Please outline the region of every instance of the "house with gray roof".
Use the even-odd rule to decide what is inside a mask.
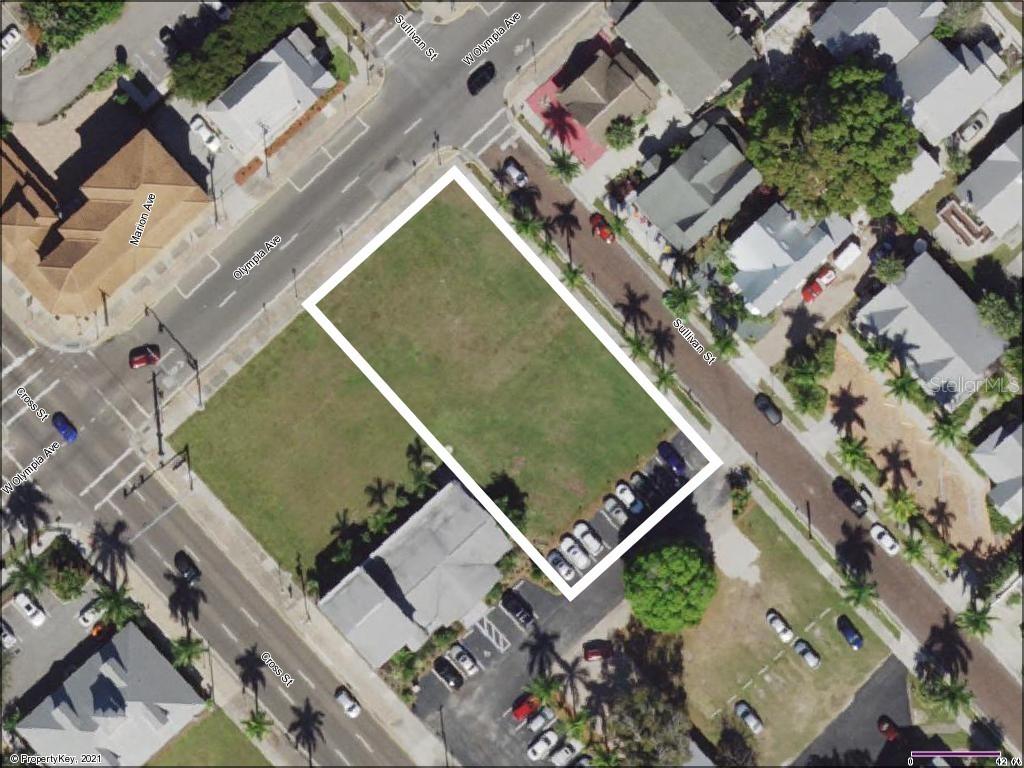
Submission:
[[[37,754],[99,755],[103,765],[143,765],[162,747],[205,708],[202,700],[135,624],[129,623],[83,663],[59,687],[21,720],[17,730]]]
[[[1024,427],[1018,425],[1015,429],[1007,426],[999,427],[982,442],[972,453],[972,457],[991,479],[993,484],[988,496],[989,501],[995,506],[999,513],[1013,522],[1019,521],[1022,516],[1022,493],[1024,452],[1022,452],[1022,438],[1024,438]]]
[[[806,220],[777,202],[729,246],[729,256],[738,269],[732,287],[743,294],[747,309],[754,315],[767,315],[791,293],[800,288],[816,269],[853,234],[853,227],[847,219],[835,214],[816,224]]]
[[[637,196],[636,204],[677,250],[684,252],[692,248],[721,221],[732,217],[738,212],[745,198],[762,183],[762,176],[747,160],[738,144],[738,139],[723,118],[712,123],[702,119],[691,131],[691,136],[698,136],[682,155],[659,173]],[[650,176],[658,170],[649,164],[644,170]]]
[[[484,597],[501,576],[495,564],[512,545],[497,523],[456,480],[447,484],[376,550],[361,566],[355,569],[321,599],[318,607],[374,668],[380,667],[402,646],[414,651],[420,648],[434,631],[462,620],[482,607]]]
[[[336,80],[317,60],[313,43],[303,30],[296,28],[242,74],[207,108],[208,116],[227,140],[233,151],[243,157],[263,149],[264,143],[269,144],[311,107],[319,97],[335,86]]]
[[[955,55],[934,37],[927,37],[896,65],[893,87],[914,124],[931,145],[938,146],[959,128],[1001,88],[996,76],[975,51],[963,45],[957,47]]]
[[[1003,352],[1004,342],[980,321],[976,306],[928,253],[921,253],[909,267],[903,281],[886,287],[863,306],[857,315],[857,325],[862,332],[889,340],[902,353],[910,372],[918,378],[923,386],[943,407],[952,410],[968,395],[979,387],[991,367]]]
[[[899,175],[890,188],[892,196],[891,204],[896,213],[902,213],[933,188],[944,176],[943,170],[937,161],[925,149],[920,149],[909,170]]]
[[[1019,243],[1021,239],[1022,207],[1022,128],[1018,129],[1005,143],[998,147],[957,186],[956,192],[961,204],[971,209],[997,238]]]
[[[875,0],[857,0],[831,3],[827,10],[810,28],[817,43],[826,47],[837,59],[842,60],[857,52],[869,50],[881,58],[888,58],[892,64],[896,64],[909,54],[918,44],[932,33],[946,3],[937,0],[882,2]]]
[[[617,22],[617,32],[691,113],[712,97],[730,86],[732,78],[755,57],[752,48],[732,27],[711,2],[655,2],[649,0],[631,6],[625,16]]]

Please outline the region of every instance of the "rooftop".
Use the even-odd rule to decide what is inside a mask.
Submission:
[[[1022,128],[1018,129],[1005,143],[998,147],[969,175],[961,182],[956,191],[960,200],[969,205],[996,236],[1002,237],[1021,225],[1022,211]]]
[[[988,495],[990,500],[1004,516],[1015,522],[1022,518],[1022,467],[1024,428],[1019,424],[1015,429],[1007,426],[999,427],[982,442],[972,453],[973,458],[993,481],[993,486]]]
[[[823,44],[838,58],[843,59],[857,51],[871,49],[880,56],[887,57],[895,64],[908,55],[920,42],[931,34],[946,3],[935,0],[887,2],[856,0],[832,3],[821,17],[812,25],[812,34],[819,43]]]

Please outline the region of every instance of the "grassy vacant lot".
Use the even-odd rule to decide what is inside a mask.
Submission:
[[[627,475],[672,427],[671,422],[459,187],[450,185],[322,301],[320,307],[440,440],[453,446],[455,455],[481,485],[495,472],[507,471],[527,495],[527,534],[543,541],[562,531],[583,511],[591,512],[620,476]]]
[[[761,765],[778,765],[797,756],[844,707],[889,652],[882,643],[843,603],[839,593],[823,578],[759,507],[754,507],[736,522],[739,527],[761,552],[751,569],[760,577],[757,585],[720,576],[719,589],[699,627],[684,632],[685,680],[691,718],[714,741],[720,731],[720,711],[730,713],[737,697],[748,700],[765,722],[765,730],[754,741]],[[773,607],[783,615],[798,637],[808,640],[822,657],[822,666],[811,671],[790,647],[785,647],[765,622],[765,612]],[[864,636],[864,647],[858,652],[851,651],[835,628],[836,617],[846,612]]]
[[[242,732],[219,708],[193,722],[149,761],[147,765],[156,766],[269,766],[263,755]]]
[[[194,470],[286,570],[293,568],[297,551],[306,565],[313,565],[315,555],[331,541],[330,529],[336,513],[350,507],[349,521],[359,522],[369,514],[364,489],[376,476],[398,483],[407,477],[405,450],[415,434],[341,351],[306,314],[302,314],[256,356],[170,438],[176,449],[189,445]]]

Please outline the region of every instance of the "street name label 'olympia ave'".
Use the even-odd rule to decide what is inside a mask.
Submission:
[[[437,59],[438,53],[436,49],[427,45],[425,41],[419,34],[415,27],[410,23],[406,22],[404,14],[397,14],[394,20],[400,27],[402,32],[417,46],[432,63]]]
[[[21,485],[29,479],[43,464],[48,458],[55,454],[62,444],[58,441],[54,441],[45,447],[43,453],[34,457],[29,464],[25,466],[22,470],[13,474],[9,482],[3,483],[0,489],[5,494],[11,494],[15,488]]]
[[[150,192],[142,206],[145,210],[140,215],[139,220],[129,241],[130,245],[135,247],[139,247],[143,233],[156,200],[156,195]]]
[[[500,40],[502,36],[512,28],[521,18],[521,14],[517,12],[505,19],[502,26],[494,27],[492,33],[482,41],[474,46],[466,55],[462,57],[462,61],[466,66],[470,66],[481,57],[494,45]]]
[[[252,257],[239,267],[234,270],[232,274],[236,280],[240,280],[246,276],[268,255],[270,251],[281,243],[282,239],[280,235],[276,235],[269,240],[264,242],[264,247],[254,250]]]

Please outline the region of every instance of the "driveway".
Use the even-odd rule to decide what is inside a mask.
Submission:
[[[674,368],[683,384],[737,442],[757,461],[762,471],[795,503],[806,509],[822,537],[835,544],[844,541],[843,524],[850,525],[849,512],[831,493],[831,477],[803,445],[800,437],[785,428],[772,427],[751,405],[754,393],[737,373],[721,360],[709,366],[687,344],[677,344],[665,361]],[[978,705],[991,717],[1001,722],[1010,741],[1019,748],[1022,743],[1022,709],[1021,686],[981,641],[960,636],[942,598],[903,559],[882,556],[871,558],[871,578],[877,582],[880,596],[917,640],[949,649],[948,633],[957,634],[956,651],[947,656],[948,663],[962,665]],[[587,221],[589,210],[564,186],[555,181],[530,149],[521,145],[514,153],[540,191],[538,206],[542,215],[554,215],[556,203],[572,204],[580,228],[572,241],[572,256],[604,296],[614,302],[624,302],[646,313],[648,328],[671,325],[674,318],[660,302],[662,287],[617,244],[605,244],[590,235]],[[495,167],[507,154],[492,148],[481,157],[488,167]],[[725,446],[711,446],[720,452]]]

